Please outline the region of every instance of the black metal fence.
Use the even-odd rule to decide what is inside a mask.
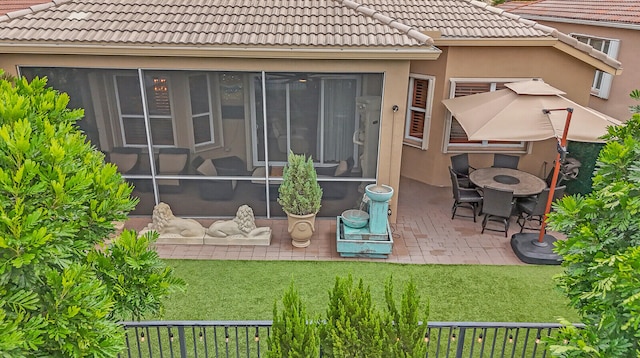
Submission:
[[[127,349],[120,357],[134,358],[173,357],[185,358],[212,357],[258,357],[265,356],[272,321],[149,321],[147,322],[124,322]],[[461,357],[543,357],[549,356],[544,347],[543,338],[551,335],[559,329],[560,324],[534,323],[459,322],[428,322],[428,330],[424,340],[427,347],[426,357],[438,358]]]

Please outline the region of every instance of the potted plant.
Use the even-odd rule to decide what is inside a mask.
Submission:
[[[315,229],[315,218],[321,206],[322,190],[317,181],[317,176],[311,156],[307,157],[302,154],[296,154],[290,152],[288,158],[288,162],[283,171],[283,180],[279,188],[279,193],[278,202],[282,207],[288,217],[288,231],[292,238],[292,245],[296,247],[305,247],[309,246],[311,237]]]

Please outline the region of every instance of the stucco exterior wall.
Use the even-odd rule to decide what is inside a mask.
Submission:
[[[623,64],[623,73],[618,76],[614,76],[608,99],[603,99],[595,96],[591,96],[589,106],[601,112],[609,115],[619,120],[626,121],[631,117],[628,106],[635,104],[629,97],[630,92],[635,89],[640,89],[640,70],[635,64],[640,53],[640,30],[594,26],[590,25],[564,23],[545,21],[538,21],[539,23],[554,27],[560,31],[566,33],[576,33],[612,39],[620,40],[620,44],[617,59]]]
[[[580,104],[587,105],[590,97],[589,93],[593,74],[592,67],[554,48],[526,47],[442,47],[443,53],[437,61],[417,61],[412,63],[410,72],[437,76],[436,81],[428,149],[424,151],[413,147],[403,146],[401,175],[426,183],[439,186],[450,186],[447,168],[450,164],[449,156],[457,153],[445,153],[444,142],[447,111],[441,100],[449,97],[450,78],[541,78],[546,82],[566,92],[568,97]],[[519,169],[544,177],[549,170],[556,154],[555,139],[531,143],[529,153],[521,154]],[[484,167],[491,166],[493,159],[493,152],[470,154],[470,164],[475,167]]]

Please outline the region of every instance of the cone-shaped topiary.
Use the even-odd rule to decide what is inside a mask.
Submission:
[[[277,299],[274,303],[272,332],[268,338],[268,358],[295,357],[318,357],[320,353],[319,333],[317,323],[317,317],[313,322],[309,319],[306,309],[292,281],[282,300],[283,307],[282,311],[278,311],[277,304]]]
[[[319,210],[321,206],[322,190],[317,181],[317,176],[311,156],[307,158],[302,154],[296,154],[290,152],[288,158],[288,163],[283,172],[283,181],[279,188],[279,193],[278,202],[282,207],[285,212],[295,215],[301,215],[316,214]]]

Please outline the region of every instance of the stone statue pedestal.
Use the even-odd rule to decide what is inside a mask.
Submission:
[[[245,237],[231,236],[225,238],[219,237],[215,237],[205,236],[203,239],[203,244],[208,245],[241,245],[264,246],[269,246],[271,239],[271,234],[260,237],[249,238]]]
[[[175,217],[167,203],[160,203],[154,208],[152,222],[138,234],[142,235],[151,230],[158,232],[159,236],[156,244],[182,244],[205,245],[239,245],[266,246],[270,245],[272,230],[268,227],[256,227],[252,209],[246,205],[242,205],[238,210],[235,218],[231,220],[222,220],[216,221],[206,228],[195,220]]]

